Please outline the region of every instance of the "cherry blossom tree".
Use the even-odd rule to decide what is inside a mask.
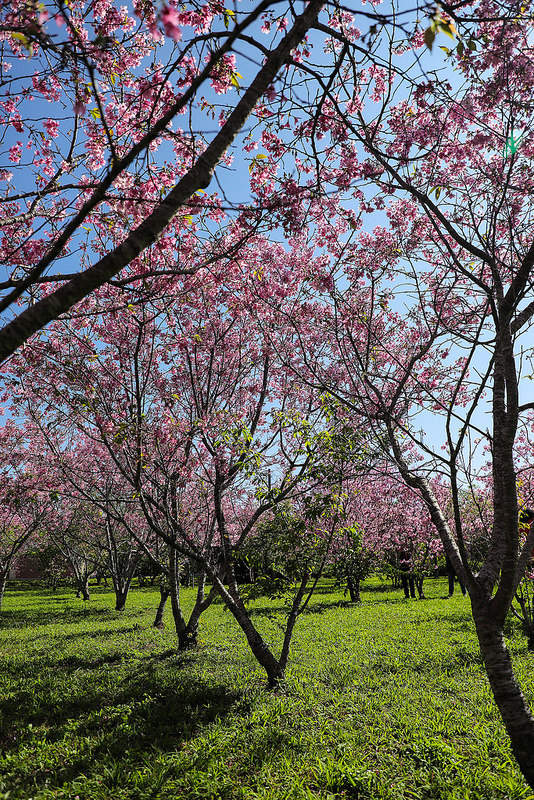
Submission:
[[[7,580],[15,559],[31,546],[45,541],[47,534],[46,529],[52,507],[52,503],[39,464],[33,463],[25,434],[13,422],[8,422],[0,431],[2,459],[0,466],[1,498],[0,509],[0,609],[2,602]]]
[[[362,209],[382,215],[374,230],[357,231],[340,245],[337,260],[327,258],[292,319],[295,331],[293,346],[300,351],[298,370],[308,384],[329,395],[355,419],[366,419],[387,457],[411,489],[421,494],[446,553],[470,594],[473,617],[490,684],[519,764],[530,785],[534,785],[534,719],[514,674],[503,634],[503,624],[532,553],[534,529],[520,537],[517,469],[521,466],[518,433],[532,407],[524,378],[532,372],[531,324],[534,255],[530,174],[532,170],[532,19],[522,12],[503,20],[498,3],[484,3],[484,18],[475,22],[468,48],[462,39],[449,53],[450,82],[432,74],[415,82],[407,95],[394,102],[395,73],[392,66],[374,79],[375,108],[329,90],[328,133],[331,141],[330,170],[324,179],[349,185],[357,174],[373,178],[374,196],[359,189]],[[492,500],[491,531],[487,554],[477,571],[470,562],[462,510],[467,493],[476,502],[478,487],[489,488]],[[434,477],[448,484],[444,499],[434,490]],[[414,45],[425,46],[423,29]],[[310,145],[310,164],[316,158]],[[452,502],[452,521],[446,507]],[[281,308],[286,323],[291,316]]]
[[[324,444],[324,412],[311,393],[300,391],[291,374],[279,367],[248,304],[257,305],[256,289],[280,285],[286,295],[292,285],[287,265],[295,263],[296,255],[262,240],[251,253],[262,258],[261,268],[248,289],[239,262],[219,274],[194,276],[178,295],[114,312],[117,289],[105,298],[111,310],[98,317],[92,313],[73,322],[58,322],[43,338],[26,346],[11,363],[13,394],[19,413],[26,412],[51,450],[59,467],[82,495],[102,508],[107,532],[116,525],[128,531],[130,542],[140,544],[136,530],[140,513],[149,534],[168,545],[168,569],[174,617],[181,647],[196,642],[198,618],[218,592],[235,616],[272,684],[283,678],[293,629],[312,571],[305,571],[293,601],[281,657],[275,658],[254,625],[241,596],[235,566],[241,549],[262,517],[281,502],[296,502],[305,492],[324,497],[325,530],[336,522],[331,489],[325,489],[327,459],[332,458]],[[205,597],[203,577],[199,583],[196,606],[188,623],[183,617],[179,603],[179,555],[198,564],[213,586]]]
[[[217,225],[225,217],[221,196],[204,194],[219,163],[229,168],[233,157],[229,149],[255,108],[254,124],[282,112],[287,97],[302,84],[301,64],[313,47],[304,41],[326,3],[314,0],[298,10],[292,3],[283,6],[266,2],[228,7],[217,2],[179,7],[171,4],[134,3],[133,13],[109,0],[97,4],[52,2],[42,7],[20,1],[3,6],[0,33],[5,44],[2,79],[11,89],[2,109],[8,132],[15,132],[17,139],[4,140],[4,163],[1,174],[5,187],[2,206],[3,258],[7,266],[0,310],[14,312],[1,333],[0,356],[5,358],[34,332],[117,275],[119,282],[145,281],[152,276],[190,274],[205,262],[190,259],[191,241],[205,228],[211,240]],[[245,79],[238,71],[236,50],[243,53]],[[218,255],[217,243],[208,247],[207,262]],[[219,130],[210,137],[202,131],[214,124]],[[326,23],[336,8],[324,9]],[[158,292],[160,280],[150,286]],[[362,17],[377,18],[371,11]],[[257,71],[249,66],[260,61]],[[81,263],[73,270],[78,255]]]
[[[355,521],[361,537],[361,545],[374,556],[375,562],[398,571],[402,552],[410,562],[412,575],[419,599],[424,597],[423,585],[425,576],[434,568],[436,556],[442,551],[441,541],[424,503],[418,494],[403,483],[399,476],[393,473],[390,466],[382,462],[373,464],[373,473],[353,482],[351,489],[351,516]]]
[[[64,561],[71,567],[78,595],[85,601],[90,599],[89,581],[101,563],[104,546],[98,535],[99,524],[98,511],[93,505],[71,496],[61,497],[57,493],[52,493],[54,501],[53,514],[48,522],[47,531],[51,541],[60,552]]]
[[[333,176],[337,192],[349,186],[355,176],[353,152],[344,152],[334,172],[320,176],[302,157],[302,140],[312,138],[314,162],[331,161],[326,138],[335,128],[342,138],[344,123],[335,122],[337,104],[347,95],[347,114],[381,92],[391,60],[390,43],[399,57],[408,51],[419,62],[414,46],[424,37],[429,48],[436,36],[459,31],[466,50],[471,46],[474,21],[486,12],[485,2],[466,8],[464,3],[441,4],[447,15],[422,1],[407,9],[384,9],[366,3],[350,11],[336,1],[225,3],[215,0],[199,4],[134,2],[131,10],[111,0],[62,2],[54,0],[42,5],[16,0],[1,7],[0,33],[3,43],[2,82],[9,89],[1,108],[6,130],[0,152],[2,259],[6,266],[0,285],[0,310],[6,323],[0,334],[0,357],[3,361],[27,338],[107,282],[158,293],[165,282],[193,272],[223,255],[224,230],[234,222],[243,223],[243,242],[251,229],[274,229],[293,233],[303,226],[309,213],[320,215],[319,197],[325,201],[321,236],[329,237],[328,184]],[[238,178],[244,189],[240,197],[229,191],[228,169],[246,173],[248,167],[250,180]],[[515,17],[513,9],[495,4],[498,18]],[[359,214],[350,208],[345,211],[346,224],[353,225]],[[211,190],[216,176],[220,189]],[[192,247],[200,239],[206,248]]]

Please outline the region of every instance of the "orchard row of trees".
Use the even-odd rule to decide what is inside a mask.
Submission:
[[[272,684],[284,676],[292,630],[321,564],[371,485],[381,498],[392,491],[406,514],[405,493],[419,497],[454,569],[466,586],[488,677],[521,770],[534,787],[534,719],[514,676],[502,629],[533,553],[534,527],[519,525],[519,511],[530,502],[533,414],[531,399],[534,238],[531,197],[534,152],[532,14],[530,2],[467,1],[406,7],[328,2],[187,3],[134,2],[131,10],[108,0],[38,3],[14,0],[1,13],[3,116],[0,219],[2,261],[0,355],[5,361],[5,481],[20,481],[34,498],[32,525],[41,526],[38,504],[52,492],[71,510],[70,496],[90,505],[109,529],[118,526],[140,547],[158,538],[172,557],[194,559],[234,615]],[[235,553],[260,530],[275,543],[280,530],[289,531],[298,571],[282,652],[275,655],[255,627],[235,578]],[[469,553],[473,517],[485,519],[490,541],[482,561],[474,564]],[[194,617],[211,597],[200,592]],[[196,622],[183,620],[184,637]],[[170,582],[179,573],[169,562]]]

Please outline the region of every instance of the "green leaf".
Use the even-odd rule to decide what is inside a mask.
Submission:
[[[435,39],[435,33],[434,26],[432,25],[425,30],[424,37],[424,42],[428,49],[432,51],[432,46]]]
[[[451,20],[446,20],[440,19],[437,24],[440,31],[444,33],[451,38],[454,38],[456,33],[456,28],[454,24]]]
[[[29,39],[23,33],[19,32],[11,32],[11,37],[22,44],[25,49],[30,50],[32,49],[32,45]]]
[[[239,73],[232,73],[230,77],[230,78],[232,85],[236,87],[236,88],[240,88],[240,86],[239,82],[237,78],[239,75]]]

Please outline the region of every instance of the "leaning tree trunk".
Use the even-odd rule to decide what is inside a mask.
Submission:
[[[530,786],[534,788],[534,718],[514,674],[508,650],[505,643],[502,628],[493,622],[488,602],[472,600],[473,616],[481,651],[492,692],[510,739],[513,752],[524,776]]]
[[[159,628],[164,628],[163,616],[167,600],[170,594],[170,589],[167,583],[161,583],[159,589],[160,587],[160,601],[157,609],[155,618],[153,626]]]
[[[285,676],[285,669],[276,658],[259,632],[254,626],[244,605],[240,597],[232,597],[231,601],[226,603],[227,607],[233,615],[245,635],[250,648],[257,661],[264,669],[267,675],[268,684],[269,688],[274,688],[282,682]]]
[[[83,575],[76,575],[77,596],[83,598],[84,602],[90,600],[89,579],[88,575],[87,574]]]

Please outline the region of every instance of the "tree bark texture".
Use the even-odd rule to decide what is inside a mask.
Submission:
[[[169,583],[172,613],[176,632],[179,643],[179,649],[183,649],[186,645],[184,640],[184,636],[186,629],[186,624],[181,607],[180,596],[180,577],[179,572],[180,566],[175,547],[169,547]]]
[[[160,586],[160,602],[159,602],[153,626],[159,628],[164,628],[163,617],[165,608],[170,592],[169,586],[162,584]]]
[[[488,602],[472,600],[472,605],[475,624],[481,652],[485,665],[492,692],[510,739],[513,752],[520,768],[529,785],[534,789],[534,718],[514,674],[509,653],[504,640],[502,629],[492,618]]]
[[[124,610],[126,604],[126,600],[128,595],[128,591],[129,587],[125,589],[121,589],[115,588],[116,601],[115,608],[116,611],[120,611]]]

